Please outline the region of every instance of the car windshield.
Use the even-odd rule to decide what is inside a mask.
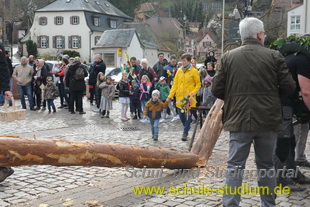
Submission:
[[[119,74],[120,72],[121,74],[121,69],[120,68],[116,68],[114,69],[107,74],[107,76],[115,76]]]
[[[52,71],[53,70],[53,66],[55,66],[51,63],[47,63],[47,64],[49,67],[49,71]]]

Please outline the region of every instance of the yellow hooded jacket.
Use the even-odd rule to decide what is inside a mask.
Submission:
[[[192,67],[183,72],[182,68],[178,69],[178,70],[175,76],[173,85],[171,89],[170,93],[168,97],[171,98],[176,97],[176,102],[177,102],[176,106],[181,109],[181,105],[180,101],[186,96],[191,95],[189,94],[194,94],[196,99],[196,94],[197,94],[201,86],[200,76],[198,71],[196,68]],[[196,103],[194,101],[191,106],[192,107],[196,107]]]

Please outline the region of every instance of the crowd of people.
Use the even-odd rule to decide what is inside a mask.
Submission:
[[[155,141],[158,140],[158,124],[165,121],[170,117],[174,121],[181,119],[184,126],[184,133],[182,137],[183,142],[187,140],[188,132],[192,122],[191,115],[196,115],[197,122],[197,114],[193,109],[188,112],[189,116],[185,116],[180,103],[185,96],[192,95],[195,100],[191,104],[190,108],[195,107],[197,101],[197,105],[212,106],[215,100],[211,93],[210,87],[212,79],[215,74],[215,62],[208,62],[206,67],[196,68],[197,61],[189,55],[185,55],[181,57],[180,67],[178,67],[178,62],[176,56],[171,56],[169,62],[165,59],[163,53],[158,53],[158,62],[152,67],[150,67],[147,59],[141,59],[141,65],[137,64],[137,57],[131,57],[129,62],[122,71],[122,77],[119,83],[114,84],[112,78],[105,75],[106,67],[102,59],[101,55],[94,55],[94,61],[90,68],[89,82],[90,88],[90,103],[93,104],[94,96],[96,100],[96,107],[95,112],[99,112],[102,118],[109,118],[109,111],[113,109],[113,99],[116,90],[118,90],[119,102],[121,105],[120,119],[124,121],[131,119],[138,119],[142,122],[149,122],[152,127],[152,137]]]

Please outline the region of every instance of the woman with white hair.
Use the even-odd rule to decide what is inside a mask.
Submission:
[[[42,59],[38,59],[36,63],[36,67],[34,73],[34,91],[36,99],[36,110],[39,110],[41,106],[41,103],[43,103],[43,111],[46,107],[46,103],[44,99],[44,97],[42,97],[42,92],[46,84],[47,70],[45,66],[44,65],[44,60]]]
[[[152,84],[153,86],[156,78],[157,79],[158,78],[156,73],[155,72],[153,68],[151,68],[148,66],[149,64],[147,60],[148,59],[142,59],[141,61],[142,67],[141,71],[140,69],[139,78],[140,83],[141,81],[142,76],[147,75]]]

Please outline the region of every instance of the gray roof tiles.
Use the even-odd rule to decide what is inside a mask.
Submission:
[[[115,48],[122,48],[129,47],[133,37],[136,32],[135,29],[115,29],[113,30],[108,30],[104,32],[100,39],[95,47]]]
[[[130,19],[133,19],[118,9],[116,7],[106,0],[58,0],[36,11],[39,12],[49,12],[60,11],[58,12],[67,11],[88,11],[96,13],[105,14],[112,16],[122,17]]]

